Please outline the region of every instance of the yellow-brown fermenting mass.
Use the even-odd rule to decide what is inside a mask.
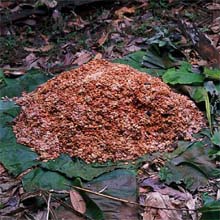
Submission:
[[[206,125],[202,114],[197,108],[194,103],[185,96],[175,93],[164,83],[159,79],[138,71],[126,65],[111,63],[104,60],[94,60],[76,69],[64,72],[38,87],[35,91],[24,95],[16,101],[21,107],[22,111],[15,121],[14,130],[18,142],[29,146],[39,153],[42,159],[52,159],[57,157],[62,153],[67,153],[71,156],[77,156],[83,159],[87,162],[98,162],[135,159],[147,153],[158,151],[164,151],[171,150],[172,143],[180,139],[188,140],[192,139],[192,134],[197,132]]]

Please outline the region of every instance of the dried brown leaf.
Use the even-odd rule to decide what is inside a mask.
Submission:
[[[84,200],[80,194],[80,193],[73,189],[69,192],[70,196],[71,203],[74,209],[78,212],[82,214],[84,214],[86,211],[86,204]]]
[[[40,2],[44,4],[50,8],[53,8],[57,6],[57,1],[53,0],[40,0]]]
[[[123,14],[131,14],[135,13],[135,7],[134,6],[132,7],[123,7],[115,11],[115,15],[119,18],[121,18],[125,15]]]
[[[218,3],[213,3],[215,2],[211,3],[206,5],[207,9],[212,10],[220,10],[220,4]]]
[[[25,69],[19,69],[21,70],[17,69],[19,70],[9,69],[3,69],[5,75],[10,76],[14,76],[14,77],[23,75],[27,72],[26,71]]]
[[[102,53],[97,53],[94,58],[95,59],[102,59],[102,55],[103,57]]]
[[[34,48],[24,47],[24,50],[30,52],[47,52],[53,48],[55,46],[51,44],[49,44],[44,46],[43,46],[39,48]]]
[[[6,171],[3,165],[1,163],[0,165],[0,174],[4,173]]]
[[[109,33],[107,33],[103,32],[101,37],[98,41],[99,46],[102,46],[106,41],[108,39]]]
[[[145,204],[143,205],[148,206],[156,207],[159,209],[149,208],[145,208],[145,212],[143,214],[143,220],[150,220],[148,219],[157,220],[182,220],[181,212],[180,211],[172,210],[168,210],[165,208],[170,208],[175,209],[175,208],[172,204],[171,200],[170,200],[169,196],[160,194],[161,193],[155,192],[151,192],[147,194],[146,195]]]
[[[79,66],[87,62],[92,58],[92,54],[90,52],[86,51],[80,51],[82,52],[78,52],[76,55],[79,57],[71,64],[78,65],[79,65]]]

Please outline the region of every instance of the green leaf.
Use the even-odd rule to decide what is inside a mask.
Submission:
[[[88,183],[84,184],[84,187],[96,192],[102,191],[103,194],[123,199],[131,201],[136,202],[137,194],[136,173],[133,171],[123,169],[119,169],[108,173],[104,174]],[[90,193],[88,193],[89,197],[103,210],[105,219],[113,219],[117,220],[126,219],[138,219],[138,212],[137,208],[133,206],[129,206],[121,202],[112,200],[107,198],[98,196]]]
[[[18,144],[13,141],[11,142],[5,142],[1,143],[0,150],[0,161],[9,172],[10,173],[16,176],[27,169],[39,163],[39,161],[37,161],[38,157],[38,155],[29,148],[22,145]]]
[[[143,58],[143,65],[148,67],[151,68],[164,69],[166,68],[163,61],[163,58],[158,55],[157,55],[152,52],[148,50]]]
[[[98,176],[106,172],[112,171],[113,170],[117,168],[116,164],[112,165],[108,164],[98,167],[97,164],[88,164],[86,163],[82,160],[78,158],[71,159],[68,155],[62,155],[55,160],[51,160],[45,163],[42,163],[41,166],[42,167],[49,170],[56,171],[57,171],[64,174],[68,177],[70,178],[77,177],[81,178],[84,180],[89,181]]]
[[[217,80],[219,81],[220,79],[220,69],[210,69],[206,67],[204,69],[204,73],[206,76],[206,77],[210,79]]]
[[[204,203],[204,205],[205,205],[211,202],[216,201],[210,196],[209,196],[207,192],[202,195],[202,199]]]
[[[151,64],[150,68],[146,68],[143,66],[145,66],[143,62],[142,63],[143,57],[144,56],[146,56],[146,52],[142,51],[138,51],[133,53],[132,53],[120,59],[117,59],[112,62],[114,62],[128,65],[142,72],[145,72],[151,75],[155,76],[159,76],[163,75],[164,71],[163,69],[155,69],[154,70],[155,66],[154,64]]]
[[[134,68],[138,70],[143,72],[147,72],[147,69],[142,67],[141,63],[144,55],[145,55],[145,52],[143,51],[139,51],[132,53],[120,59],[117,59],[112,62],[119,63],[129,65]]]
[[[204,95],[206,91],[205,91],[204,87],[198,86],[191,86],[191,88],[189,91],[188,89],[190,97],[196,102],[198,103],[201,102],[205,101],[205,99]]]
[[[212,143],[215,145],[220,146],[220,131],[218,130],[217,132],[216,130],[211,138]]]
[[[86,211],[85,215],[91,218],[91,219],[98,220],[105,220],[103,210],[100,209],[100,206],[97,205],[95,200],[91,199],[88,194],[84,192],[79,190],[78,192],[80,193],[86,203]],[[82,181],[78,178],[74,180],[73,184],[74,186],[78,186],[82,188],[84,187]]]
[[[201,102],[205,101],[206,115],[207,119],[209,123],[209,127],[212,132],[212,125],[211,110],[211,106],[209,96],[207,90],[203,87],[199,87],[201,86],[196,87],[190,86],[192,87],[188,87],[187,92],[188,90],[189,94],[193,100],[194,99],[197,102]]]
[[[113,162],[108,162],[101,164],[96,163],[88,164],[79,158],[73,158],[73,160],[70,156],[63,154],[55,160],[51,160],[45,163],[41,163],[41,167],[45,169],[53,171],[57,171],[65,175],[70,178],[77,177],[75,178],[80,178],[84,180],[89,181],[103,174],[104,173],[109,172],[116,169],[122,168],[126,168],[135,169],[136,165],[122,162],[112,163]],[[139,162],[137,159],[137,165],[138,167]],[[146,156],[145,158],[145,162],[147,160]]]
[[[165,165],[160,172],[160,178],[166,182],[167,184],[171,184],[173,182],[178,183],[182,182],[186,184],[186,187],[192,191],[194,191],[200,186],[207,185],[208,178],[213,177],[220,177],[220,169],[217,169],[214,161],[209,158],[209,147],[201,142],[196,142],[191,145],[185,145],[186,151],[179,150],[180,154],[169,161]]]
[[[216,200],[218,201],[214,201],[207,203],[201,208],[199,210],[202,214],[201,218],[199,219],[204,220],[219,220],[220,214],[220,200]]]
[[[24,75],[18,78],[13,79],[5,77],[3,73],[1,71],[0,76],[0,92],[1,96],[0,97],[4,97],[6,96],[10,98],[13,97],[18,96],[16,97],[21,96],[22,92],[27,91],[25,92],[30,92],[34,90],[36,87],[45,82],[52,77],[51,75],[47,75],[39,70],[30,70],[29,72]]]
[[[22,183],[25,190],[26,191],[33,191],[41,189],[44,190],[52,190],[50,189],[59,190],[66,190],[70,189],[73,182],[59,173],[50,171],[46,171],[40,168],[36,168],[27,174],[22,178]]]
[[[195,84],[201,83],[203,82],[205,77],[203,75],[192,72],[190,64],[186,62],[182,62],[182,64],[180,68],[179,69],[173,68],[167,70],[162,77],[164,82],[167,83],[174,85],[177,84]]]
[[[186,141],[178,141],[178,147],[172,152],[167,154],[168,158],[173,158],[178,156],[187,150],[187,148],[189,148],[193,143],[194,142]]]
[[[25,191],[29,191],[48,190],[54,189],[55,190],[69,190],[74,186],[78,186],[82,187],[82,183],[79,179],[71,180],[59,173],[45,170],[40,168],[36,168],[27,174],[22,178],[22,183]],[[104,219],[102,210],[96,205],[96,203],[89,198],[86,193],[80,191],[80,193],[86,203],[86,211],[85,215],[90,218],[96,220],[100,220]]]
[[[10,173],[16,176],[25,170],[39,163],[38,159],[38,155],[29,148],[22,145],[16,143],[16,139],[11,126],[11,123],[16,115],[19,113],[19,109],[21,109],[12,101],[6,101],[0,100],[0,123],[1,121],[0,130],[0,139],[1,143],[0,148],[0,161],[9,172]]]

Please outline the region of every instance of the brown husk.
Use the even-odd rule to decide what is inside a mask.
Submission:
[[[158,151],[165,151],[172,150],[172,144],[179,139],[192,140],[192,134],[197,132],[206,125],[203,115],[197,108],[194,103],[185,96],[175,93],[164,83],[159,79],[138,71],[126,65],[111,63],[104,60],[95,60],[83,65],[77,69],[64,72],[45,83],[29,94],[25,94],[16,101],[21,107],[22,111],[16,119],[16,123],[13,128],[18,142],[30,146],[40,155],[42,159],[52,159],[57,157],[62,153],[67,153],[71,156],[76,156],[81,158],[87,162],[99,162],[135,159],[147,153]]]

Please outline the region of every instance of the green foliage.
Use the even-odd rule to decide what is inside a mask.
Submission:
[[[45,163],[42,163],[41,166],[42,168],[53,171],[57,171],[66,175],[67,177],[71,178],[75,177],[76,178],[80,178],[87,181],[90,181],[96,177],[97,177],[104,173],[112,171],[112,170],[124,167],[129,167],[129,165],[124,165],[124,163],[114,163],[110,162],[100,165],[98,163],[88,164],[86,163],[82,160],[78,158],[73,158],[73,159],[68,156],[63,154],[55,160],[51,160]]]
[[[114,60],[115,63],[119,63],[129,65],[134,68],[138,70],[143,72],[147,72],[147,69],[142,67],[141,65],[141,61],[143,57],[145,54],[145,52],[143,51],[138,51],[136,52],[135,52],[122,58],[123,59],[118,59]]]
[[[220,131],[218,130],[216,130],[211,138],[212,143],[215,145],[219,146],[220,148]]]
[[[166,9],[170,6],[168,5],[171,5],[168,0],[158,0],[160,1],[156,0],[151,0],[149,1],[151,8],[158,9],[156,8],[162,9],[160,8]]]
[[[14,102],[10,101],[4,101],[0,100],[0,139],[1,143],[0,148],[0,161],[11,174],[16,175],[33,166],[38,164],[37,157],[38,159],[38,155],[29,148],[22,145],[16,143],[16,139],[11,127],[11,123],[16,115],[19,113],[19,108]]]
[[[29,71],[24,75],[20,77],[15,79],[9,78],[4,76],[3,72],[0,69],[0,97],[4,97],[6,96],[10,98],[17,96],[21,96],[21,93],[25,91],[28,92],[29,92],[33,91],[36,87],[50,79],[53,76],[49,75],[48,75],[38,70],[31,70]]]
[[[34,169],[23,177],[22,179],[22,183],[25,190],[26,191],[33,191],[41,189],[44,190],[48,190],[52,189],[57,190],[65,190],[70,189],[70,188],[72,184],[74,182],[56,172],[48,171],[44,170],[40,168],[35,168],[37,169]]]
[[[201,83],[203,82],[205,77],[203,75],[192,72],[191,65],[187,62],[182,62],[182,64],[179,69],[173,68],[170,69],[166,71],[162,77],[163,81],[166,83],[173,84],[171,85],[180,84],[196,84]]]
[[[165,181],[168,184],[175,183],[179,184],[183,182],[186,186],[186,188],[194,192],[198,187],[206,185],[209,178],[214,177],[220,177],[220,169],[217,169],[215,164],[213,160],[209,156],[209,151],[212,147],[207,147],[207,144],[203,142],[197,142],[193,143],[185,142],[180,142],[176,151],[172,155],[172,159],[166,163],[164,167],[161,169],[159,174],[161,179]]]
[[[72,186],[78,186],[82,187],[82,183],[81,183],[80,179],[69,179],[66,177],[57,172],[47,171],[38,167],[27,174],[22,178],[22,183],[25,190],[29,192],[31,191],[42,190],[49,190],[53,189],[58,190],[71,190]],[[102,210],[98,207],[94,201],[88,197],[88,195],[83,192],[80,192],[86,204],[86,211],[85,216],[86,216],[95,220],[100,220],[104,219]]]
[[[146,53],[147,52],[142,51],[139,51],[135,52],[122,58],[123,59],[118,59],[114,60],[114,62],[128,65],[142,72],[145,72],[151,75],[155,76],[159,76],[163,74],[164,70],[158,69],[154,69],[146,68],[144,64],[145,60],[142,64],[141,62],[144,56],[145,56],[147,60]],[[157,60],[153,61],[150,57],[151,61],[151,65],[155,65],[152,63],[157,63],[158,65],[158,61]]]
[[[201,220],[219,220],[220,214],[220,200],[215,200],[217,201],[206,202],[204,206],[198,210],[202,213],[202,215],[200,219]]]
[[[106,173],[95,179],[89,182],[84,184],[84,187],[92,190],[97,192],[103,189],[106,189],[102,193],[127,200],[135,202],[137,198],[137,193],[136,195],[137,188],[136,177],[136,173],[133,171],[122,169],[118,169],[111,172]],[[120,211],[123,209],[126,210],[127,205],[121,202],[112,200],[92,194],[89,194],[89,196],[101,209],[104,213],[104,219],[113,219],[117,220],[126,219],[138,219],[138,211],[135,207],[131,208],[129,212],[125,211],[125,212]]]
[[[137,189],[136,180],[136,172],[128,170],[123,169],[119,169],[104,174],[96,178],[89,182],[84,183],[83,184],[79,178],[70,179],[64,176],[58,172],[48,171],[44,169],[40,168],[36,168],[24,176],[22,180],[23,186],[26,191],[45,190],[55,189],[59,190],[63,189],[66,190],[70,190],[72,186],[77,186],[86,188],[96,192],[101,190],[106,187],[104,194],[132,201],[136,201],[137,194],[136,193]],[[112,219],[113,216],[115,220],[126,219],[129,217],[130,213],[126,213],[121,212],[121,208],[126,208],[126,205],[118,201],[113,201],[106,198],[91,194],[87,194],[83,192],[79,191],[83,198],[86,203],[86,216],[87,216],[95,220],[108,219]],[[137,210],[134,208],[132,211],[137,218]]]
[[[220,69],[210,69],[206,67],[205,66],[204,72],[205,76],[210,79],[220,81]]]
[[[147,37],[146,42],[146,43],[152,46],[153,45],[158,45],[158,47],[163,47],[172,48],[176,49],[176,46],[175,45],[170,38],[170,33],[167,28],[161,27],[163,28],[159,27],[154,27],[155,31],[156,32],[154,36],[148,39]]]

